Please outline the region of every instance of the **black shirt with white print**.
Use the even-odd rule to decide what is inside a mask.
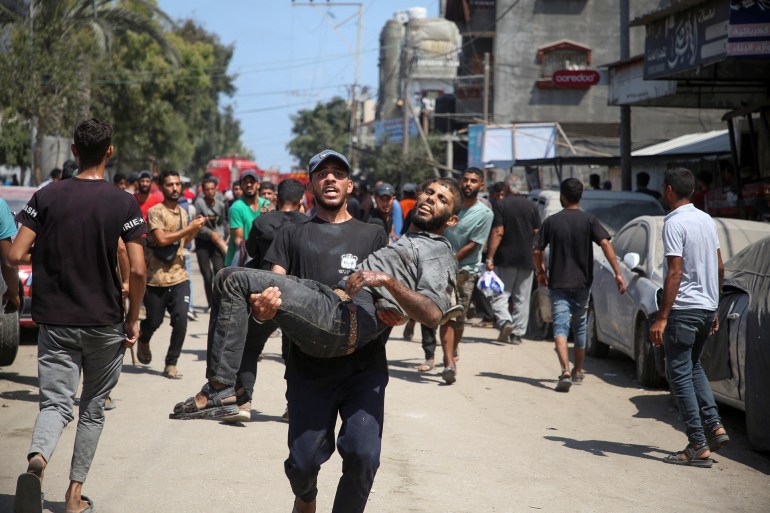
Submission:
[[[32,257],[34,300],[32,304],[32,318],[39,324],[78,326],[106,326],[123,322],[125,314],[121,297],[121,284],[117,269],[117,255],[118,237],[127,242],[137,239],[148,231],[136,199],[105,180],[87,180],[74,178],[53,183],[37,191],[16,218],[18,222],[36,233]]]
[[[286,226],[277,232],[265,260],[286,270],[287,274],[306,279],[312,279],[335,289],[343,278],[353,273],[358,265],[369,255],[387,244],[387,236],[381,227],[353,219],[340,223],[328,223],[315,217],[305,222]],[[324,359],[315,358],[302,353],[294,344],[290,345],[285,377],[312,378],[335,377],[365,370],[388,371],[384,345],[390,330],[386,330],[378,340],[370,342],[350,355],[336,358]]]

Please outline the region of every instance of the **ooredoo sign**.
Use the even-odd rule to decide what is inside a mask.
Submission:
[[[600,75],[598,71],[594,70],[560,70],[555,72],[554,72],[551,79],[555,87],[574,88],[588,88],[599,83],[600,79]]]

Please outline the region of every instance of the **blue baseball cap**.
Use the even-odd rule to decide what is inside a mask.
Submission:
[[[333,150],[326,149],[320,152],[311,158],[309,162],[308,173],[310,175],[324,162],[329,159],[335,159],[343,164],[350,175],[351,169],[350,164],[345,156]]]

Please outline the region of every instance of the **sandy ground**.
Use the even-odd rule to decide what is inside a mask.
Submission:
[[[382,457],[367,512],[627,512],[650,511],[701,512],[705,511],[770,512],[770,456],[749,449],[742,411],[720,408],[733,441],[717,455],[712,470],[662,464],[659,458],[686,445],[683,426],[666,390],[644,390],[635,383],[633,362],[613,351],[606,360],[588,360],[586,382],[564,395],[553,391],[559,367],[551,343],[527,340],[520,346],[497,344],[495,330],[468,326],[461,349],[457,384],[445,386],[437,371],[421,374],[413,368],[423,360],[419,341],[402,341],[400,328],[395,329],[388,345],[390,368]],[[180,366],[185,378],[174,382],[161,377],[162,361],[170,332],[167,321],[153,339],[155,360],[150,366],[132,365],[127,354],[123,375],[113,395],[118,408],[107,413],[108,420],[84,492],[95,500],[97,511],[113,513],[214,511],[221,512],[290,512],[293,498],[283,470],[287,425],[279,419],[285,408],[283,370],[279,338],[270,338],[260,365],[252,422],[230,426],[216,421],[174,421],[167,418],[173,404],[195,393],[204,382],[207,316],[199,312],[199,321],[190,323]],[[14,364],[0,371],[0,512],[11,512],[17,474],[26,470],[25,458],[38,405],[35,337],[29,335]],[[73,423],[64,433],[47,470],[45,511],[62,512],[75,430]],[[336,454],[323,466],[319,480],[318,512],[329,512],[341,470],[341,459]],[[205,304],[200,278],[196,276],[195,298],[199,306]]]

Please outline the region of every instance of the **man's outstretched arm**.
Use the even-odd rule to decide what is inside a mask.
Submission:
[[[392,276],[380,271],[359,270],[348,277],[345,289],[350,296],[356,295],[364,286],[373,287],[385,287],[409,317],[420,323],[433,328],[437,327],[442,317],[442,312],[434,302],[426,296],[409,288]]]

